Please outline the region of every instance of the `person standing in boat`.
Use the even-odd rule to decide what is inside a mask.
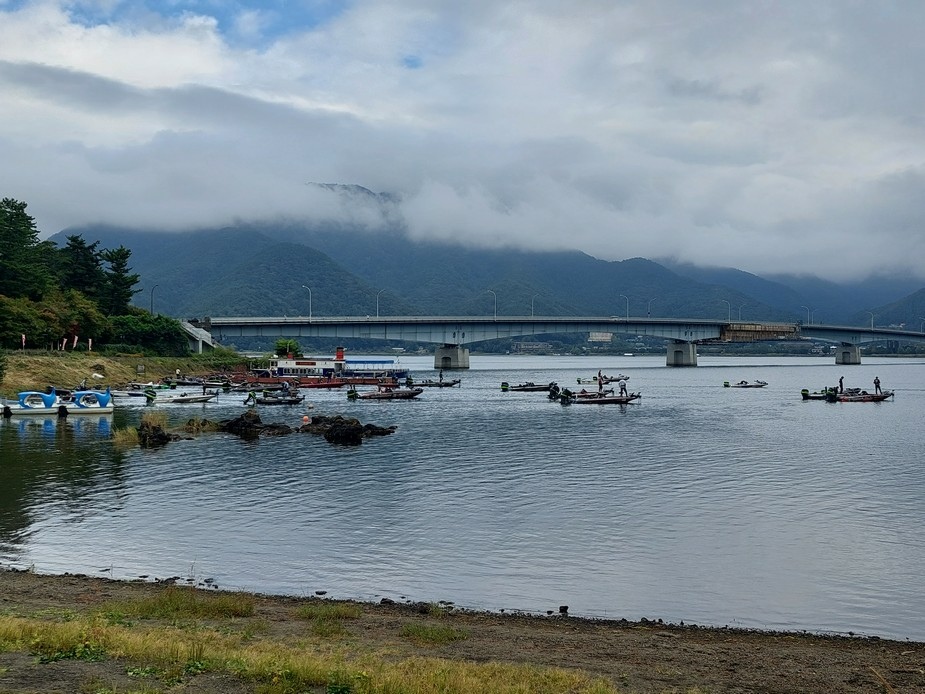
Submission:
[[[627,396],[628,394],[625,380],[620,379],[619,384],[619,392],[620,396]]]
[[[839,394],[844,392],[843,385],[843,381],[844,377],[843,376],[839,378],[838,384],[838,390]]]
[[[601,373],[601,371],[599,371],[597,381],[598,379],[598,392],[601,393],[603,392],[603,377]]]
[[[875,394],[882,394],[881,385],[881,383],[879,377],[875,377],[874,382],[873,380],[875,390]]]

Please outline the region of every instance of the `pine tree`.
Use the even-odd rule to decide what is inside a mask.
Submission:
[[[60,281],[62,290],[74,289],[81,292],[88,297],[97,301],[103,295],[106,278],[103,270],[101,253],[98,249],[99,241],[89,244],[80,235],[71,235],[66,237],[67,245],[58,251]]]
[[[109,269],[105,271],[105,282],[100,300],[100,306],[104,313],[112,316],[117,315],[125,315],[129,313],[129,306],[133,296],[142,290],[133,288],[141,280],[138,274],[132,273],[128,263],[132,251],[120,245],[117,249],[104,250],[101,255],[103,260],[109,265]]]
[[[38,241],[38,234],[33,217],[26,212],[27,204],[10,198],[5,198],[0,201],[0,294],[13,298],[28,297],[35,300],[39,299],[52,284],[44,255],[50,246]]]

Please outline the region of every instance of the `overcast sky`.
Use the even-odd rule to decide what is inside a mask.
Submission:
[[[515,245],[538,249],[576,248],[603,259],[675,257],[698,264],[732,266],[758,273],[801,272],[836,278],[882,272],[912,273],[925,279],[923,87],[925,2],[877,0],[679,0],[597,1],[413,0],[337,2],[324,0],[0,1],[0,196],[26,201],[44,237],[74,224],[103,223],[170,230],[231,224],[237,220],[342,218],[376,228],[384,223],[378,207],[350,203],[314,182],[354,184],[399,196],[387,219],[400,219],[414,237],[462,239],[481,245]]]

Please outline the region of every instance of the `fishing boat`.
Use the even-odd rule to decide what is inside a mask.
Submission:
[[[556,384],[553,382],[544,385],[531,382],[527,382],[516,385],[511,385],[505,381],[501,383],[501,390],[505,392],[511,391],[514,392],[548,392]]]
[[[2,416],[6,418],[24,415],[40,415],[64,417],[72,415],[87,414],[107,414],[113,412],[112,397],[110,391],[80,390],[73,391],[69,397],[63,398],[51,387],[50,392],[32,391],[19,392],[16,403],[4,403],[2,410]]]
[[[641,393],[631,393],[624,395],[616,395],[604,393],[590,392],[582,394],[572,393],[564,389],[560,395],[560,401],[562,405],[581,404],[595,404],[599,405],[612,404],[620,404],[624,405],[641,398]]]
[[[608,384],[623,381],[627,381],[631,377],[621,374],[614,376],[601,375],[601,383]],[[594,385],[598,384],[598,377],[584,378],[578,377],[576,380],[579,385]]]
[[[423,392],[423,388],[403,388],[395,386],[381,385],[375,391],[359,392],[352,388],[348,391],[347,396],[349,400],[384,400],[411,399],[416,397]]]
[[[192,404],[209,402],[217,397],[218,392],[208,392],[203,394],[190,392],[167,395],[159,395],[156,391],[145,389],[145,395],[147,404]]]
[[[406,385],[409,387],[430,387],[445,388],[460,385],[462,379],[442,380],[437,380],[429,379],[421,381],[414,381],[410,376],[406,381]]]
[[[837,389],[833,387],[811,392],[809,389],[801,389],[801,395],[803,400],[826,400],[830,393],[833,392],[837,393]]]
[[[894,391],[885,390],[880,393],[869,393],[866,391],[862,390],[856,393],[846,391],[841,393],[833,392],[829,393],[826,398],[828,402],[881,402],[894,397]]]
[[[304,400],[305,396],[297,393],[289,393],[284,391],[264,392],[259,394],[255,391],[251,391],[248,396],[244,401],[245,405],[253,404],[256,405],[292,405],[301,404]]]
[[[731,383],[728,381],[724,381],[724,387],[745,388],[760,388],[764,387],[768,385],[768,383],[760,380],[757,380],[753,382],[743,380],[735,383]]]

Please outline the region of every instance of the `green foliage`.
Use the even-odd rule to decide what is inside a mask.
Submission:
[[[98,248],[100,241],[89,244],[80,235],[67,235],[67,245],[58,251],[58,270],[61,287],[66,290],[71,289],[82,292],[96,301],[101,297],[105,278],[102,266],[101,252]]]
[[[48,260],[46,256],[49,246],[38,241],[38,233],[34,220],[26,211],[27,204],[10,198],[5,198],[0,201],[0,295],[11,297],[28,297],[34,299],[39,299],[52,284],[48,268]]]
[[[276,341],[274,348],[275,354],[283,356],[291,353],[295,357],[302,357],[303,355],[300,344],[296,340],[283,338]]]
[[[435,625],[420,623],[411,623],[404,626],[400,631],[401,635],[407,637],[413,641],[422,644],[441,645],[455,641],[468,639],[468,632],[446,625],[439,624]]]
[[[147,349],[163,355],[174,356],[183,356],[189,352],[188,342],[178,321],[163,315],[153,316],[144,311],[131,314],[111,317],[105,336],[105,342],[121,346],[137,346],[135,350],[122,349],[119,351],[141,351]]]
[[[6,369],[6,356],[4,351],[0,348],[0,381],[1,383],[5,375]]]
[[[141,277],[137,274],[131,273],[128,261],[131,254],[130,250],[121,245],[117,248],[112,250],[104,250],[101,255],[102,259],[109,265],[109,269],[105,272],[105,282],[103,288],[103,294],[100,301],[102,309],[110,315],[118,316],[128,314],[130,310],[129,306],[133,296],[141,291],[141,289],[133,289]]]
[[[109,612],[118,611],[124,614],[142,618],[218,618],[247,617],[253,614],[256,600],[250,595],[234,593],[208,594],[194,588],[180,587],[170,587],[156,595],[109,607]]]

